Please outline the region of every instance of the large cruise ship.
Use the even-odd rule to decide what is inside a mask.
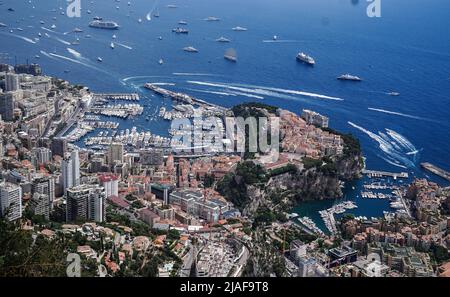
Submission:
[[[309,65],[315,65],[315,60],[310,56],[302,52],[300,53],[298,53],[296,58],[300,61],[305,63]]]
[[[90,28],[91,27],[103,29],[118,29],[119,27],[119,26],[116,22],[110,21],[105,21],[95,20],[89,23]]]

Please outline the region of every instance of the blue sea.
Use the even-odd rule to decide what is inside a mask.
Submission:
[[[368,18],[366,11],[368,2],[355,0],[143,0],[120,1],[108,0],[81,1],[81,18],[71,18],[61,14],[68,7],[65,0],[44,1],[2,0],[0,4],[0,22],[9,26],[0,30],[0,62],[15,63],[36,62],[42,66],[46,74],[63,78],[73,83],[86,85],[95,92],[139,92],[145,105],[145,115],[130,121],[120,121],[122,130],[133,126],[166,136],[169,123],[157,118],[160,106],[170,106],[170,101],[154,95],[141,87],[145,82],[162,83],[168,89],[179,91],[228,107],[247,101],[256,101],[274,105],[299,113],[305,108],[312,109],[330,117],[330,127],[357,136],[361,141],[368,169],[409,172],[412,177],[426,177],[443,185],[449,185],[446,181],[423,171],[418,164],[428,161],[449,171],[450,117],[450,34],[450,2],[446,0],[381,0],[381,18]],[[378,216],[388,208],[389,201],[358,199],[357,195],[364,180],[346,186],[346,199],[356,199],[359,206],[357,215]],[[121,28],[116,31],[89,28],[88,24],[95,15],[118,22]],[[296,212],[318,218],[317,210],[330,206],[333,201],[300,204]],[[296,61],[295,57],[300,50],[316,58],[316,67],[308,67]],[[364,79],[359,83],[337,81],[336,77],[347,72]],[[180,20],[186,20],[189,35],[171,33]],[[230,47],[237,52],[238,63],[231,63],[222,57]],[[200,52],[191,54],[181,49],[192,45]],[[231,39],[231,43],[219,43],[214,40],[222,36]],[[210,15],[221,19],[216,22],[204,21]],[[247,31],[232,31],[235,26],[246,27]],[[82,29],[83,33],[72,33],[75,27]],[[389,96],[389,92],[398,92],[401,96]],[[80,45],[70,44],[78,38]],[[165,60],[163,65],[158,64],[159,59]],[[115,49],[109,47],[113,40]],[[103,59],[102,63],[97,62],[98,57]],[[144,120],[149,114],[151,121]]]

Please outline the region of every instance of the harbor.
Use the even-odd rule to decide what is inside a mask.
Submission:
[[[319,211],[319,213],[324,221],[325,225],[329,232],[333,235],[337,234],[338,232],[336,225],[336,221],[334,215],[337,214],[341,214],[347,211],[347,210],[354,209],[358,207],[354,202],[350,201],[345,201],[338,204],[334,205],[330,208],[323,210]]]

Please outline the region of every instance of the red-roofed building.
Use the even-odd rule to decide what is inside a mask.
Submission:
[[[106,196],[107,198],[111,196],[118,196],[118,183],[119,179],[117,175],[111,174],[102,174],[98,177],[101,184],[105,189]]]
[[[109,202],[113,204],[118,207],[128,209],[130,205],[131,204],[127,201],[117,196],[112,196],[108,197]]]

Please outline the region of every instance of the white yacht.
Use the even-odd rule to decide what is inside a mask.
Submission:
[[[237,27],[232,28],[232,30],[237,31],[247,31],[248,29],[244,27],[237,26]]]
[[[214,41],[226,43],[230,42],[230,39],[228,39],[222,36],[222,37],[219,38]]]
[[[362,79],[360,77],[349,74],[345,74],[340,76],[336,79],[340,80],[357,81],[361,81]]]
[[[197,49],[192,46],[189,46],[182,49],[185,50],[183,51],[196,53],[199,51]]]
[[[301,52],[297,54],[296,58],[297,60],[305,63],[309,65],[315,65],[315,60],[310,56],[302,52]]]

